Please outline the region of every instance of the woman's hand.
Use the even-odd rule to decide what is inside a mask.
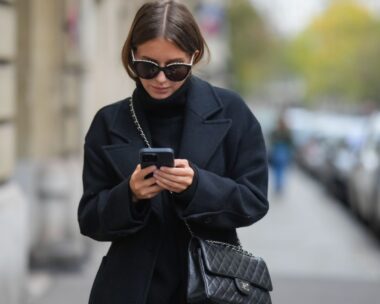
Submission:
[[[145,176],[157,170],[156,166],[150,166],[146,168],[142,169],[140,163],[134,171],[131,176],[129,184],[131,190],[133,194],[133,201],[135,202],[139,200],[152,198],[156,195],[164,189],[156,184],[156,178],[152,177],[145,179]]]
[[[175,159],[175,167],[172,168],[168,167],[162,167],[158,170],[154,171],[154,176],[156,180],[157,185],[164,189],[168,190],[172,192],[179,193],[185,190],[192,184],[194,175],[194,171],[189,164],[188,160],[184,159]]]

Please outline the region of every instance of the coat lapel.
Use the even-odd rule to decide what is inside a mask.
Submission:
[[[189,90],[181,143],[180,146],[179,157],[187,159],[193,162],[201,168],[205,168],[208,162],[217,148],[221,143],[231,125],[231,119],[219,118],[218,113],[222,112],[222,105],[219,98],[215,93],[212,87],[207,83],[196,77],[192,77],[192,82]]]
[[[108,160],[122,181],[127,178],[134,170],[139,162],[139,150],[145,147],[145,144],[134,123],[130,112],[129,103],[129,99],[122,101],[116,114],[113,122],[109,130],[112,135],[117,138],[118,144],[106,145],[102,147]],[[141,107],[137,102],[134,102],[135,111],[141,126],[149,142],[151,142],[151,136],[146,118],[144,112]],[[162,209],[160,199],[154,199],[152,202],[152,207],[162,220]]]
[[[120,177],[123,179],[127,178],[131,172],[133,172],[139,161],[139,150],[145,147],[145,144],[134,123],[130,111],[129,104],[129,100],[123,100],[120,105],[109,130],[110,133],[113,138],[112,140],[113,144],[103,146],[106,156],[109,160]],[[145,115],[140,106],[135,101],[135,111],[141,126],[148,139],[151,140],[151,137]]]
[[[112,124],[110,128],[110,133],[119,137],[127,143],[134,142],[138,145],[140,144],[145,145],[140,134],[138,132],[134,122],[132,116],[130,109],[130,104],[129,97],[121,102],[119,109],[116,114]],[[148,125],[147,119],[144,111],[140,103],[134,101],[133,104],[136,115],[145,135],[150,143],[152,140],[150,131]]]

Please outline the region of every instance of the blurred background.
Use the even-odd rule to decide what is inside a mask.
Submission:
[[[243,96],[262,125],[267,145],[270,166],[269,213],[262,221],[239,231],[244,247],[267,260],[275,289],[272,296],[274,303],[378,303],[380,296],[380,53],[380,0],[214,0],[183,0],[192,10],[201,27],[211,50],[211,61],[196,68],[195,73],[217,85],[235,89]],[[80,235],[76,217],[77,206],[81,195],[82,148],[84,136],[96,111],[104,105],[130,96],[134,85],[122,68],[120,53],[134,15],[143,0],[0,0],[0,300],[1,304],[87,303],[91,285],[101,259],[110,245],[106,243],[97,243]]]

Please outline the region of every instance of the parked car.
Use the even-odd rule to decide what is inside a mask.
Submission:
[[[301,108],[289,108],[284,112],[284,117],[288,127],[292,135],[293,144],[296,149],[304,145],[310,138],[314,132],[313,114],[311,111]]]
[[[358,160],[350,174],[349,183],[349,201],[352,208],[360,217],[375,227],[380,227],[380,189],[379,191],[380,184],[379,180],[380,176],[380,113],[374,115],[369,119],[366,138],[358,154]]]
[[[362,117],[326,112],[315,112],[308,116],[305,125],[307,125],[308,137],[305,137],[298,150],[297,160],[300,165],[314,176],[326,186],[334,194],[341,198],[345,198],[347,177],[356,160],[356,152],[362,141],[364,132],[364,118]]]
[[[358,160],[357,156],[365,135],[365,122],[368,120],[363,117],[353,116],[340,116],[338,120],[335,122],[336,134],[331,138],[331,142],[327,150],[322,179],[328,191],[344,203],[348,203],[348,180],[351,173]]]
[[[286,110],[285,117],[287,124],[291,132],[294,148],[294,157],[296,161],[303,169],[316,176],[319,175],[318,171],[324,161],[326,139],[322,131],[320,132],[316,113],[302,108],[293,108]]]
[[[299,148],[297,160],[301,167],[313,176],[319,180],[322,180],[324,173],[325,166],[329,142],[328,138],[320,134],[313,135]]]
[[[380,168],[378,171],[378,175],[376,189],[377,189],[375,203],[375,209],[374,214],[373,227],[375,230],[378,236],[380,236]]]

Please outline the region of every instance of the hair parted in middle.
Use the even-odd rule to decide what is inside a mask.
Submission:
[[[199,52],[194,60],[194,64],[198,63],[203,57],[205,52],[209,53],[208,47],[202,35],[198,25],[188,8],[183,4],[173,1],[155,1],[143,4],[137,12],[133,21],[122,51],[122,62],[128,74],[133,80],[137,81],[139,77],[133,72],[131,50],[136,51],[138,46],[150,40],[158,38],[163,38],[174,43],[182,50],[191,56],[197,51]]]

